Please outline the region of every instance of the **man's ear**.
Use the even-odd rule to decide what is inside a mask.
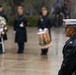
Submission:
[[[75,31],[73,27],[72,29],[72,33],[76,32]]]

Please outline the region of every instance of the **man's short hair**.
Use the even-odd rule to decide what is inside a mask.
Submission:
[[[19,7],[20,6],[24,8],[24,4],[22,3],[21,3],[17,5]]]
[[[74,29],[76,33],[76,25],[72,26],[69,26]]]

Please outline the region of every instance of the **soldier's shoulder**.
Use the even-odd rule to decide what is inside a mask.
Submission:
[[[15,19],[16,21],[18,18],[18,16],[16,16]]]
[[[76,39],[71,40],[68,44],[70,45],[68,46],[74,46],[72,47],[76,46]]]
[[[41,22],[44,20],[42,16],[41,15],[38,19],[38,21],[42,21]]]
[[[26,15],[23,15],[24,18],[26,18]]]
[[[73,42],[74,46],[76,46],[76,38]]]
[[[51,20],[51,17],[49,16],[47,16],[47,20]]]
[[[18,21],[19,17],[17,16],[15,16],[14,19],[16,21]]]
[[[5,12],[2,14],[7,15]]]

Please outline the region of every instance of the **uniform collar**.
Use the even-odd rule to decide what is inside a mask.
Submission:
[[[74,39],[76,39],[76,34],[71,37],[70,38],[70,39],[66,41],[66,44],[73,40]]]
[[[22,17],[24,14],[20,15],[17,16]]]
[[[42,18],[46,18],[47,16],[48,15],[44,16],[42,14]]]
[[[69,38],[72,39],[76,39],[76,34],[71,37]]]

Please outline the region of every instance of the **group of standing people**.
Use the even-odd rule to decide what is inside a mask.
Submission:
[[[24,14],[24,5],[20,4],[17,6],[17,15],[14,21],[14,25],[13,25],[15,36],[15,41],[18,45],[18,52],[16,52],[20,54],[24,53],[24,45],[26,41],[27,43],[27,32],[26,28],[28,24],[28,21],[25,15]],[[51,39],[51,34],[50,29],[52,26],[51,19],[50,21],[49,14],[49,10],[47,6],[43,6],[41,9],[40,18],[38,21],[38,29],[42,29],[42,30],[46,28],[49,30],[49,33]],[[46,49],[41,49],[41,55],[47,55],[48,51],[48,48],[44,48]],[[2,10],[0,16],[4,17],[8,23],[8,20],[6,16],[3,12],[3,10]],[[0,9],[3,9],[2,5],[0,8]],[[2,48],[0,48],[0,51],[3,51],[2,50]],[[0,53],[3,53],[1,52],[0,52]],[[4,37],[5,37],[5,36],[4,35]]]
[[[61,70],[60,68],[58,75],[72,75],[72,73],[76,71],[76,24],[72,25],[70,24],[64,27],[67,27],[65,28],[66,36],[71,38],[66,42],[66,43],[63,49],[63,61],[61,66]],[[20,4],[19,6],[18,4],[17,10],[17,14],[18,14],[14,21],[14,25],[13,25],[15,36],[15,41],[18,45],[18,52],[16,52],[20,54],[24,53],[24,43],[27,42],[27,32],[26,28],[28,24],[28,21],[24,14],[24,6]],[[50,28],[52,27],[52,23],[49,17],[49,11],[48,7],[44,6],[43,6],[41,10],[40,20],[39,18],[38,23],[38,27],[39,31],[40,29],[44,30],[46,27],[48,29],[50,37],[51,39],[51,33]],[[3,7],[1,5],[0,8],[0,16],[4,17],[8,23],[8,19],[6,15],[3,11]],[[41,49],[41,55],[47,55],[48,51],[49,48],[44,48],[46,49]],[[6,33],[3,37],[4,40],[8,40],[7,39]],[[0,53],[2,53],[2,47],[0,44]]]
[[[55,10],[55,26],[57,27],[61,24],[59,23],[61,19],[70,19],[70,4],[68,7],[67,3],[63,3],[65,4],[61,7],[60,5],[56,5]]]

